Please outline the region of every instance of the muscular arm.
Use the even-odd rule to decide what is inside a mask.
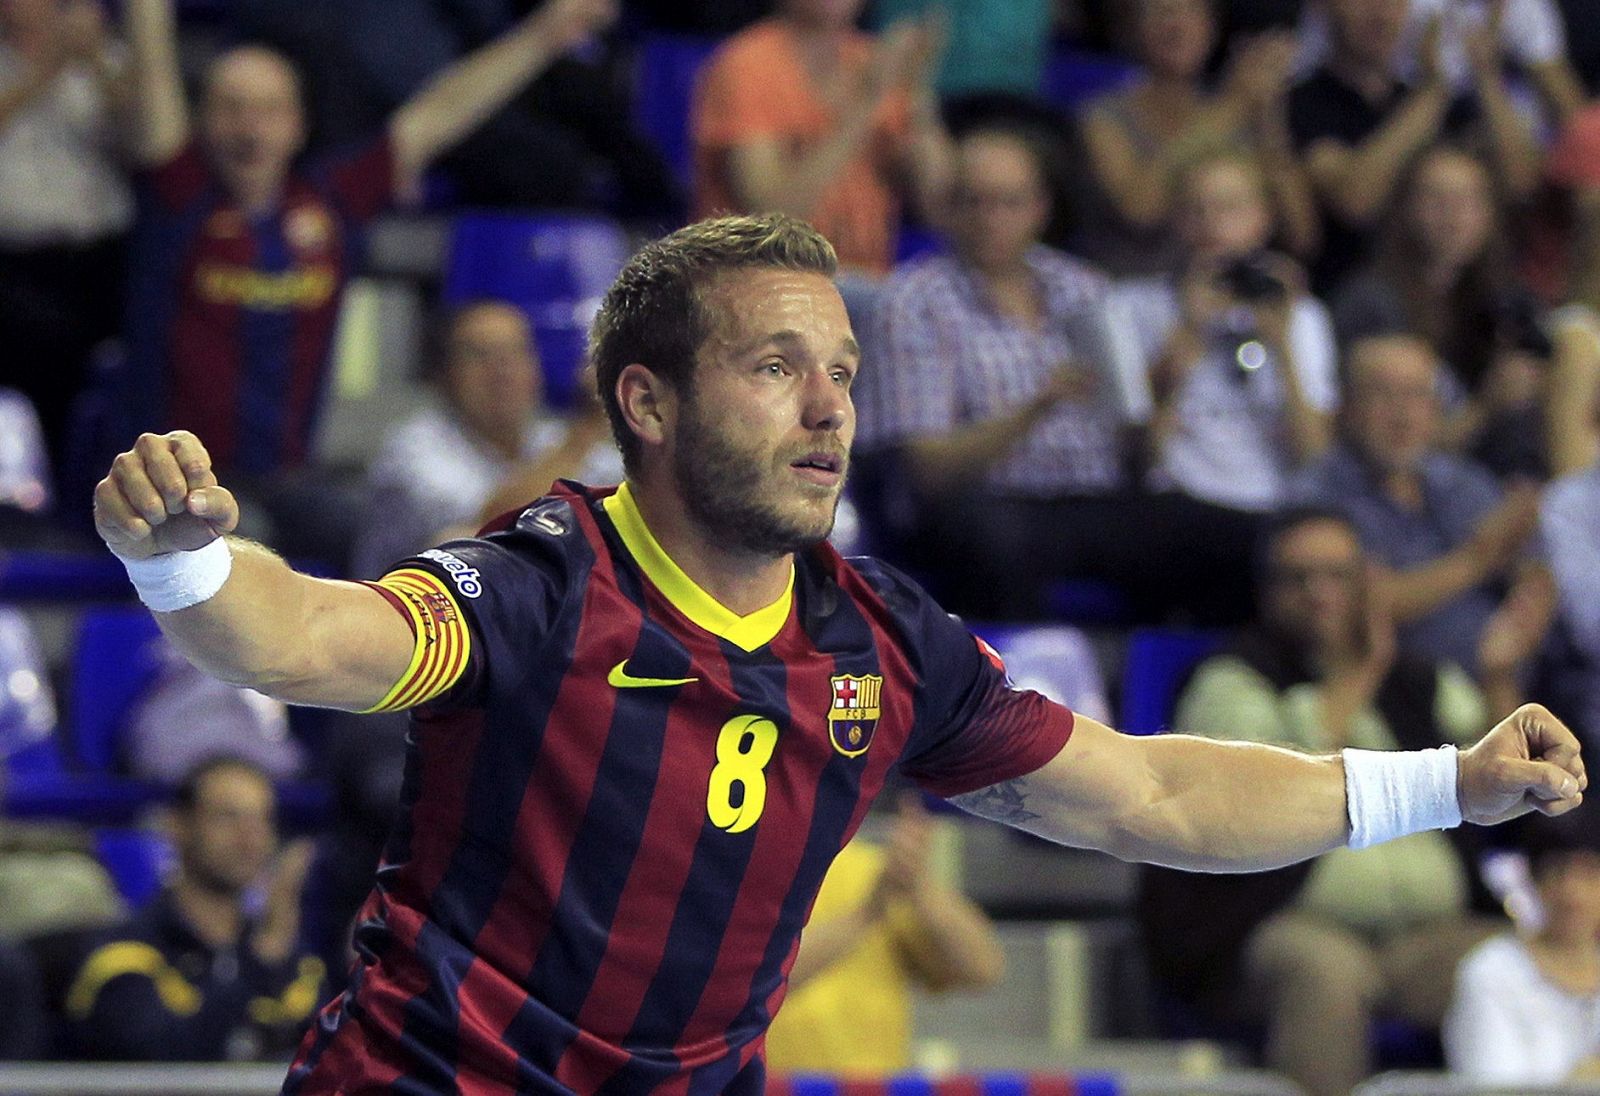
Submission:
[[[1217,741],[1182,735],[1125,736],[1080,715],[1069,743],[1049,762],[1027,775],[951,799],[964,809],[1062,844],[1100,850],[1120,858],[1189,870],[1233,872],[1266,870],[1307,859],[1346,844],[1349,834],[1344,766],[1341,756],[1311,756],[1269,745]],[[1484,824],[1503,821],[1534,809],[1554,816],[1578,806],[1586,780],[1576,737],[1544,710],[1532,705],[1520,708],[1459,757],[1457,791],[1464,819]]]
[[[1120,858],[1191,870],[1256,872],[1306,859],[1343,845],[1348,837],[1343,766],[1338,757],[1315,757],[1263,744],[1223,742],[1181,735],[1127,737],[1080,715],[1066,748],[1036,772],[951,800],[969,812],[1025,830],[1058,843],[1104,851]]]
[[[287,702],[362,711],[376,706],[403,677],[417,648],[409,624],[377,592],[361,585],[317,579],[297,573],[265,548],[230,538],[231,572],[214,596],[188,607],[154,614],[163,631],[196,666],[231,684],[252,688]],[[179,431],[168,435],[143,434],[133,449],[120,455],[95,491],[95,525],[106,543],[125,558],[144,559],[199,549],[236,526],[239,511],[231,494],[217,483],[208,454],[194,435]]]
[[[126,33],[131,55],[130,149],[137,162],[150,167],[168,161],[188,142],[191,124],[183,90],[176,41],[176,21],[172,0],[128,0],[125,9]]]
[[[375,706],[404,675],[416,646],[406,620],[377,592],[359,584],[318,579],[298,573],[264,547],[232,537],[228,542],[233,558],[232,574],[217,595],[197,606],[154,616],[164,633],[196,667],[229,684],[250,688],[289,703],[363,711]]]

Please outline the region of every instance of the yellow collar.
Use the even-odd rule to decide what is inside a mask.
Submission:
[[[602,505],[614,524],[626,548],[651,582],[693,623],[747,651],[753,651],[774,639],[788,618],[793,600],[794,571],[792,565],[783,594],[772,603],[745,616],[735,614],[695,583],[668,555],[647,527],[628,484],[624,481],[614,493],[602,500]]]

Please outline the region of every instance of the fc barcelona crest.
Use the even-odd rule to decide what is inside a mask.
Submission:
[[[869,748],[881,711],[880,702],[883,677],[878,675],[855,676],[844,675],[831,677],[831,702],[828,716],[831,740],[835,749],[844,756],[855,757],[865,752]]]

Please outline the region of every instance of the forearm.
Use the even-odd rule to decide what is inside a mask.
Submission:
[[[813,215],[824,194],[854,157],[860,153],[872,131],[872,108],[857,103],[843,112],[839,126],[819,143],[803,151],[791,153],[772,144],[771,148],[735,148],[731,157],[733,187],[741,208],[777,211],[804,218]]]
[[[1531,195],[1539,183],[1540,155],[1535,136],[1512,101],[1502,79],[1496,74],[1479,79],[1477,91],[1488,133],[1491,154],[1507,196],[1515,202]]]
[[[809,925],[804,929],[799,950],[789,975],[788,984],[791,990],[798,988],[821,974],[860,946],[876,915],[866,904],[839,915]]]
[[[175,612],[153,614],[165,635],[192,663],[206,673],[232,685],[249,688],[287,702],[365,709],[379,698],[362,689],[347,697],[336,687],[329,691],[335,665],[318,657],[329,646],[325,639],[339,602],[354,597],[377,599],[377,595],[349,583],[322,580],[299,574],[268,549],[243,539],[227,538],[233,565],[226,582],[212,598]],[[401,667],[391,677],[398,681]]]
[[[561,48],[535,14],[495,41],[448,68],[407,103],[391,118],[390,131],[402,175],[418,175],[436,158],[476,129],[555,59]]]
[[[1005,953],[988,918],[975,904],[958,892],[935,886],[913,900],[890,907],[889,922],[896,930],[896,943],[922,984],[929,990],[984,989],[999,983],[1005,968]]]
[[[1327,201],[1347,221],[1360,226],[1371,223],[1384,209],[1402,172],[1414,153],[1435,137],[1448,107],[1448,93],[1442,85],[1431,85],[1416,91],[1393,117],[1375,134],[1351,151],[1341,168],[1315,181]]]
[[[1302,261],[1316,254],[1321,244],[1321,219],[1312,187],[1303,167],[1290,147],[1287,132],[1279,136],[1263,138],[1261,152],[1264,171],[1271,193],[1284,246],[1293,255]],[[1278,120],[1274,125],[1286,129],[1285,124]]]
[[[1463,547],[1427,564],[1394,573],[1386,585],[1393,618],[1397,624],[1404,624],[1426,615],[1447,601],[1484,581],[1487,576],[1485,567],[1469,547]]]
[[[945,491],[962,486],[981,477],[1027,435],[1050,406],[1036,399],[1011,413],[960,427],[945,435],[913,439],[907,446],[908,465],[916,487],[925,493]]]
[[[913,127],[907,154],[910,189],[918,210],[930,224],[943,224],[954,173],[954,148],[939,116],[937,104],[930,90],[920,97],[913,114]]]
[[[145,164],[158,164],[172,157],[189,138],[189,118],[182,85],[177,51],[176,20],[171,0],[128,0],[125,7],[126,33],[131,55],[131,146],[136,159]]]
[[[1164,735],[1138,740],[1136,756],[1143,769],[1130,786],[1140,792],[1085,821],[1073,802],[1053,797],[1047,785],[1028,807],[1038,818],[1024,827],[1052,841],[1097,849],[1121,859],[1195,871],[1242,872],[1266,870],[1298,862],[1344,845],[1349,835],[1342,759],[1313,756],[1270,745],[1220,741],[1184,735]]]
[[[1332,440],[1332,425],[1329,417],[1307,400],[1300,381],[1289,339],[1283,338],[1275,350],[1275,357],[1278,363],[1279,375],[1285,395],[1285,422],[1291,454],[1295,465],[1303,465],[1315,460],[1325,452]]]

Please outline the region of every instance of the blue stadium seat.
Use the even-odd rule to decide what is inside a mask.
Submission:
[[[130,907],[138,908],[158,893],[175,857],[171,843],[165,834],[150,829],[98,829],[93,834],[94,853]]]
[[[1191,670],[1221,646],[1223,634],[1212,631],[1143,628],[1130,635],[1124,669],[1120,721],[1122,729],[1130,734],[1147,735],[1161,733],[1169,727],[1180,687]]]
[[[1069,111],[1100,95],[1122,88],[1138,76],[1138,67],[1125,59],[1109,55],[1072,50],[1064,50],[1056,53],[1046,65],[1041,88],[1044,99]]]
[[[119,762],[119,738],[129,706],[151,682],[159,668],[159,630],[151,614],[142,607],[92,609],[84,614],[79,625],[72,677],[71,727],[73,752],[84,768],[101,773],[113,773]]]
[[[598,217],[552,213],[528,214],[496,212],[477,212],[462,215],[455,221],[444,280],[443,301],[454,306],[479,298],[503,299],[521,308],[530,318],[543,364],[547,397],[554,406],[571,407],[585,351],[588,327],[603,295],[631,253],[627,236],[615,222]]]
[[[693,161],[690,115],[698,73],[718,45],[716,38],[693,35],[658,34],[647,37],[641,46],[636,73],[634,110],[637,127],[655,143],[667,163],[687,190],[692,185]]]

